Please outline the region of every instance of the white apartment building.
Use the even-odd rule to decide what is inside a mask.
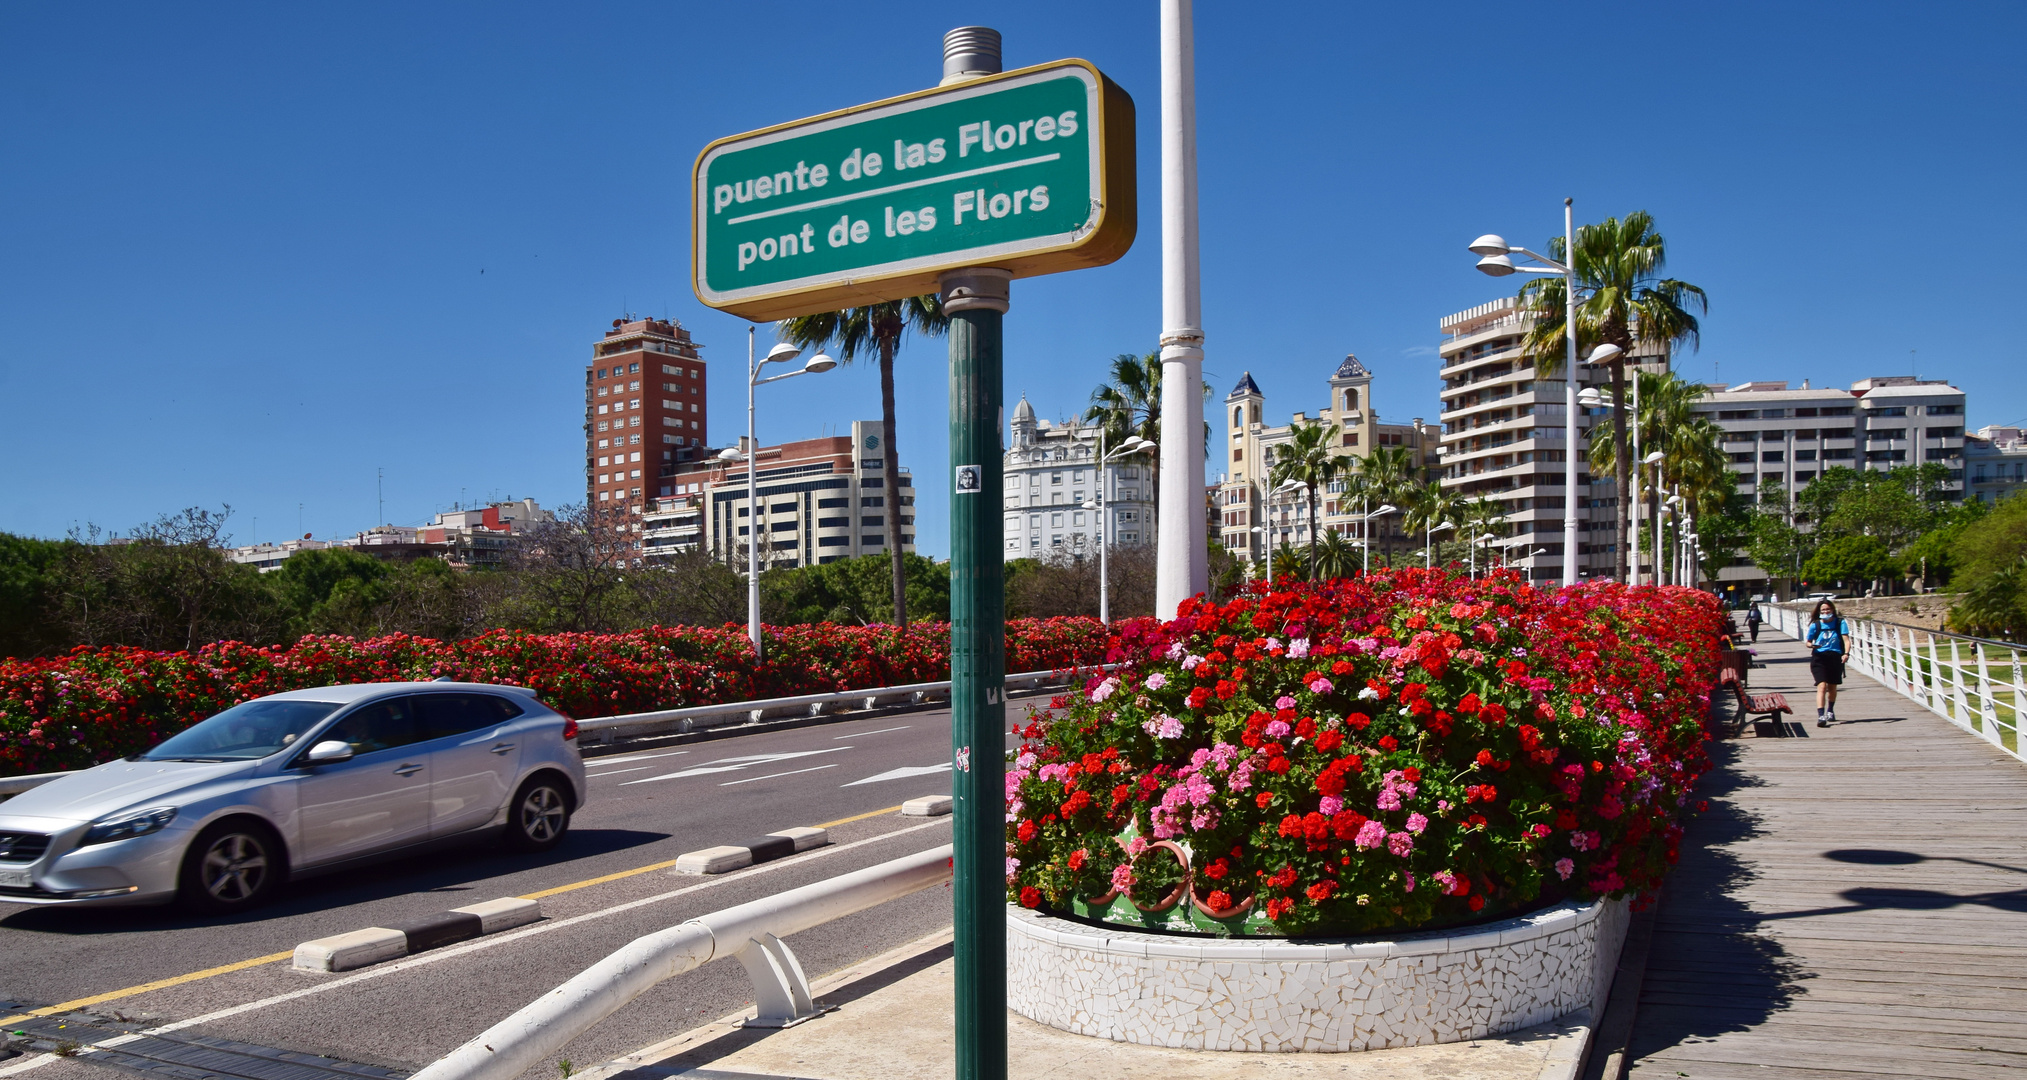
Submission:
[[[2027,487],[2027,441],[2023,441],[2023,428],[1989,425],[1964,438],[1966,496],[1990,504],[2011,496]]]
[[[1553,379],[1538,379],[1534,362],[1519,349],[1534,320],[1509,296],[1441,319],[1441,474],[1443,486],[1469,499],[1482,496],[1503,506],[1516,564],[1534,581],[1558,581],[1563,573],[1567,470],[1571,460],[1566,438],[1566,382],[1562,371]],[[1575,554],[1579,576],[1610,576],[1615,566],[1617,493],[1611,476],[1591,477],[1585,460],[1588,432],[1594,423],[1609,422],[1609,413],[1578,416],[1577,474],[1579,551]],[[1666,354],[1642,345],[1627,370],[1665,371]],[[1609,392],[1610,371],[1579,366],[1578,387],[1595,386]],[[1536,549],[1544,552],[1531,558],[1521,553]],[[1651,564],[1643,561],[1643,573],[1651,573]]]
[[[1790,388],[1785,381],[1754,381],[1729,386],[1711,385],[1707,396],[1696,404],[1695,411],[1722,428],[1737,487],[1755,495],[1765,483],[1781,484],[1792,496],[1832,467],[1881,470],[1924,463],[1940,463],[1948,470],[1943,497],[1957,501],[1965,496],[1964,392],[1942,381],[1893,376],[1863,379],[1847,388]],[[1766,572],[1742,557],[1720,571],[1719,583],[1765,579]]]
[[[1098,465],[1098,428],[1073,418],[1058,424],[1039,419],[1023,394],[1010,420],[1008,449],[1003,452],[1004,520],[1004,558],[1044,557],[1060,551],[1094,555],[1109,530],[1113,546],[1135,546],[1155,541],[1155,505],[1150,454],[1119,458],[1101,469]],[[1085,503],[1102,501],[1103,510],[1085,508]]]
[[[757,535],[761,568],[811,566],[886,551],[885,514],[899,513],[903,552],[915,551],[914,517],[915,491],[907,468],[890,485],[884,471],[884,426],[878,421],[855,421],[850,437],[832,436],[758,448],[758,529],[750,519],[744,462],[724,463],[707,453],[694,462],[677,462],[657,480],[659,495],[651,501],[641,522],[643,558],[651,564],[679,551],[701,547],[739,571],[746,566],[748,535]]]
[[[1435,469],[1438,439],[1419,417],[1405,424],[1383,424],[1370,400],[1374,374],[1354,355],[1348,353],[1327,378],[1327,404],[1312,417],[1307,412],[1295,412],[1287,425],[1267,426],[1264,395],[1248,370],[1223,401],[1228,425],[1224,464],[1230,469],[1213,494],[1213,529],[1226,549],[1259,565],[1271,547],[1307,548],[1313,529],[1318,538],[1331,530],[1353,539],[1362,538],[1361,516],[1372,509],[1340,497],[1346,486],[1341,479],[1319,493],[1316,522],[1310,521],[1306,494],[1269,500],[1271,471],[1280,448],[1291,440],[1297,427],[1321,422],[1332,430],[1331,444],[1340,455],[1357,460],[1367,457],[1375,446],[1408,446],[1416,452],[1416,466],[1426,472]],[[1402,517],[1395,513],[1375,519],[1372,536],[1376,544],[1401,535]]]
[[[226,554],[229,561],[256,567],[262,574],[278,569],[287,558],[300,551],[320,550],[332,545],[326,542],[305,538],[285,541],[279,544],[265,543],[231,548]]]

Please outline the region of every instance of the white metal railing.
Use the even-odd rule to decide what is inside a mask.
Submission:
[[[1848,665],[2016,758],[2027,761],[2020,738],[2020,716],[2027,707],[2027,679],[2023,679],[2022,646],[1959,635],[1933,632],[1874,620],[1844,616],[1850,627]],[[1801,641],[1812,605],[1768,604],[1761,606],[1771,625]]]
[[[951,844],[736,906],[637,939],[423,1069],[410,1080],[514,1080],[656,984],[726,955],[738,958],[746,970],[755,990],[756,1015],[746,1026],[784,1027],[825,1011],[814,1003],[805,973],[782,939],[792,934],[952,880]]]

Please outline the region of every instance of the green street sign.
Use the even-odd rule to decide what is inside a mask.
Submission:
[[[754,320],[776,319],[935,292],[941,271],[980,266],[1005,268],[1022,277],[1106,264],[1127,252],[1136,230],[1132,99],[1085,60],[1063,60],[878,102],[716,141],[700,154],[693,177],[693,285],[704,304]]]

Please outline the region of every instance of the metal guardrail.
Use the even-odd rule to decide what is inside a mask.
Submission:
[[[951,880],[952,845],[948,845],[723,910],[639,938],[415,1074],[410,1080],[513,1080],[658,983],[721,957],[734,956],[744,965],[755,991],[756,1015],[747,1026],[780,1028],[818,1015],[805,973],[781,938]]]
[[[679,708],[578,720],[580,732],[599,735],[595,742],[606,743],[621,735],[637,735],[669,730],[679,733],[758,722],[767,716],[818,715],[837,705],[859,702],[868,710],[882,703],[922,702],[950,690],[952,682],[942,681]],[[1068,674],[1068,669],[1008,675],[1004,681],[1007,687],[1027,686],[1063,680]],[[1111,664],[1077,670],[1110,670],[1121,665]]]
[[[1851,628],[1848,665],[2018,759],[2027,760],[2020,738],[2020,717],[2027,708],[2027,679],[2023,679],[2023,646],[1914,628],[1844,615]],[[1801,604],[1763,604],[1770,625],[1802,641],[1813,602]]]

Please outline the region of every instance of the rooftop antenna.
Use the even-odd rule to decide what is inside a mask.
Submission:
[[[384,467],[376,467],[376,493],[378,504],[376,521],[385,524],[384,504]]]

